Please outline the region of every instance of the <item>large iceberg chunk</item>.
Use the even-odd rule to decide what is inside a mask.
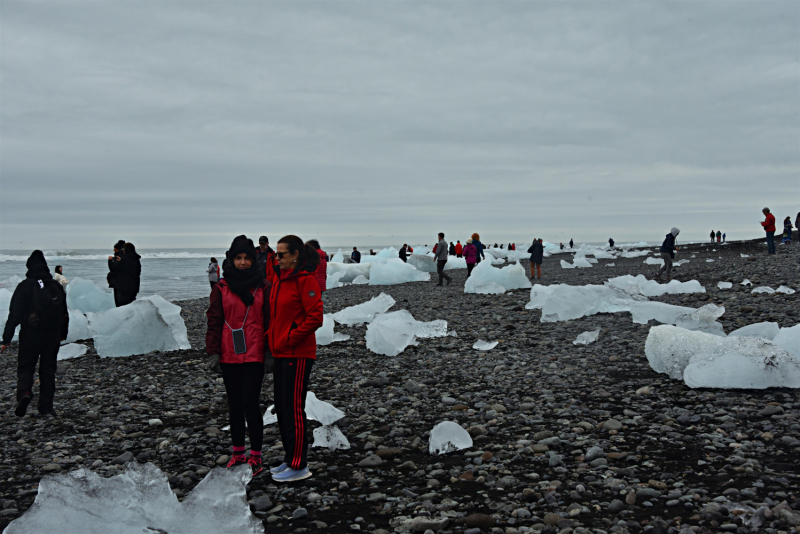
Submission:
[[[344,259],[343,253],[341,248],[339,248],[337,252],[332,257],[330,261],[333,262],[337,263],[341,263],[345,260]]]
[[[68,333],[66,341],[70,343],[77,341],[92,339],[93,335],[90,329],[87,317],[79,311],[74,309],[69,310],[69,322]]]
[[[78,310],[84,313],[101,313],[115,308],[114,298],[112,294],[103,290],[92,281],[80,278],[75,278],[68,284],[66,292],[67,302],[68,308]]]
[[[529,303],[526,304],[526,309],[542,309],[545,303],[555,289],[561,286],[561,284],[555,284],[548,286],[544,286],[537,284],[531,288],[530,299]]]
[[[414,266],[404,262],[398,258],[389,260],[385,263],[373,263],[370,271],[369,282],[370,285],[390,285],[411,282],[430,281],[430,274],[417,270]]]
[[[408,263],[412,265],[421,272],[433,273],[437,272],[437,263],[433,256],[417,254],[412,254],[408,259]],[[453,256],[448,256],[447,262],[443,270],[466,269],[466,259]]]
[[[170,488],[167,475],[152,464],[129,463],[125,471],[111,478],[103,478],[88,469],[83,468],[66,473],[47,475],[40,480],[36,500],[24,515],[10,524],[4,534],[27,534],[32,532],[70,534],[137,534],[163,532],[171,534],[195,534],[201,532],[220,534],[263,534],[263,523],[251,514],[246,498],[245,486],[251,478],[251,470],[246,464],[233,469],[218,468],[211,471],[181,504]]]
[[[335,425],[327,425],[314,429],[313,434],[314,441],[312,447],[325,447],[332,451],[340,449],[350,449],[350,443],[339,428]]]
[[[88,315],[89,326],[93,336],[96,352],[102,357],[128,356],[138,354],[143,354],[157,350],[168,351],[192,348],[189,343],[185,324],[180,315],[180,307],[170,303],[159,296],[151,296],[135,301],[128,305],[112,309],[102,313],[92,313]]]
[[[455,451],[471,448],[473,444],[472,438],[466,430],[456,423],[451,421],[446,421],[440,423],[433,427],[430,434],[429,449],[430,454],[436,454],[440,455]]]
[[[334,342],[345,341],[350,339],[350,335],[334,332],[334,328],[335,322],[333,316],[329,314],[324,314],[323,325],[315,332],[316,342],[317,345],[324,346],[328,345]]]
[[[800,324],[799,324],[789,328],[781,328],[779,333],[772,340],[774,344],[780,346],[800,360]]]
[[[498,292],[497,286],[501,286],[504,290],[508,290],[526,288],[530,288],[531,284],[526,275],[525,270],[519,263],[513,264],[499,269],[494,267],[487,262],[482,262],[473,269],[470,277],[466,281],[464,288],[464,293],[480,293],[489,294]]]
[[[778,335],[781,329],[777,323],[773,322],[761,322],[748,325],[733,331],[729,335],[729,337],[759,337],[771,341]]]
[[[395,304],[395,300],[389,295],[383,293],[364,303],[348,307],[331,315],[337,323],[351,326],[364,323],[369,323],[373,321],[377,315],[384,313]]]
[[[87,346],[80,344],[68,343],[70,344],[61,345],[58,352],[57,356],[57,360],[65,360],[74,358],[82,356],[86,354],[88,350]]]
[[[674,294],[705,293],[705,289],[697,280],[693,280],[686,282],[681,282],[677,280],[673,280],[666,284],[660,284],[653,280],[648,280],[645,276],[640,274],[635,277],[630,275],[626,275],[610,279],[606,284],[623,289],[630,289],[635,288],[643,295],[649,297],[654,297],[666,294]]]
[[[395,356],[399,354],[409,345],[415,343],[415,333],[418,323],[406,309],[393,312],[382,314],[377,317],[368,325],[366,333],[366,346],[370,351],[387,356]]]
[[[723,337],[696,331],[691,331],[667,325],[651,327],[645,346],[645,353],[651,366],[655,371],[665,373],[675,379],[682,379],[689,387],[734,388],[761,389],[772,387],[800,387],[800,361],[781,347],[764,339],[752,337]]]

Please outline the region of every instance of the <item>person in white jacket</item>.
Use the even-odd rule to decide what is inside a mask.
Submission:
[[[216,259],[212,257],[209,265],[207,269],[208,277],[209,282],[212,289],[214,288],[215,284],[219,282],[220,274],[220,269]]]
[[[61,284],[65,291],[69,282],[67,278],[63,274],[63,270],[61,265],[55,267],[55,272],[54,279]]]

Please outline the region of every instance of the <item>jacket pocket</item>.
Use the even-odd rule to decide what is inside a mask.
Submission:
[[[290,348],[291,348],[292,352],[293,355],[294,353],[294,347],[291,342],[291,335],[292,331],[298,328],[298,327],[297,323],[293,321],[290,326],[289,330],[287,334],[287,343]]]

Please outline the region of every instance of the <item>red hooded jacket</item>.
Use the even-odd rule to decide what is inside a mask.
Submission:
[[[767,213],[765,217],[765,221],[761,223],[764,228],[765,232],[776,232],[775,220],[775,216],[771,213]]]
[[[271,314],[268,335],[270,350],[274,358],[303,358],[316,359],[316,340],[314,332],[323,325],[323,306],[320,289],[315,274],[302,268],[295,271],[282,271],[278,265],[267,271],[268,279],[272,284],[270,299]]]
[[[206,353],[220,355],[220,363],[237,364],[264,361],[265,343],[265,336],[269,327],[270,311],[269,304],[270,284],[265,282],[257,288],[253,288],[254,304],[248,309],[239,296],[232,292],[223,278],[212,290],[207,314]],[[243,328],[245,335],[246,352],[242,354],[234,354],[232,329]]]
[[[463,250],[462,244],[458,243],[455,246],[455,251],[457,255],[461,255]]]
[[[326,256],[326,252],[320,249],[316,250],[319,254],[320,258],[318,266],[315,272],[316,277],[319,287],[322,292],[326,291],[327,264]]]

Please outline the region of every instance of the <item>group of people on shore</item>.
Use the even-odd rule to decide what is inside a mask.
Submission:
[[[765,207],[761,210],[765,217],[761,224],[766,234],[766,241],[768,248],[768,254],[776,254],[776,249],[774,237],[776,230],[776,218],[771,212],[770,208]],[[790,216],[786,216],[783,222],[783,227],[782,242],[785,246],[791,244],[793,231],[796,227],[800,233],[800,212],[798,212],[795,221],[794,228]]]
[[[113,255],[108,256],[108,264],[109,272],[107,276],[108,285],[113,291],[115,305],[118,307],[133,303],[140,290],[141,268],[140,256],[136,251],[134,244],[120,239],[113,247]]]

